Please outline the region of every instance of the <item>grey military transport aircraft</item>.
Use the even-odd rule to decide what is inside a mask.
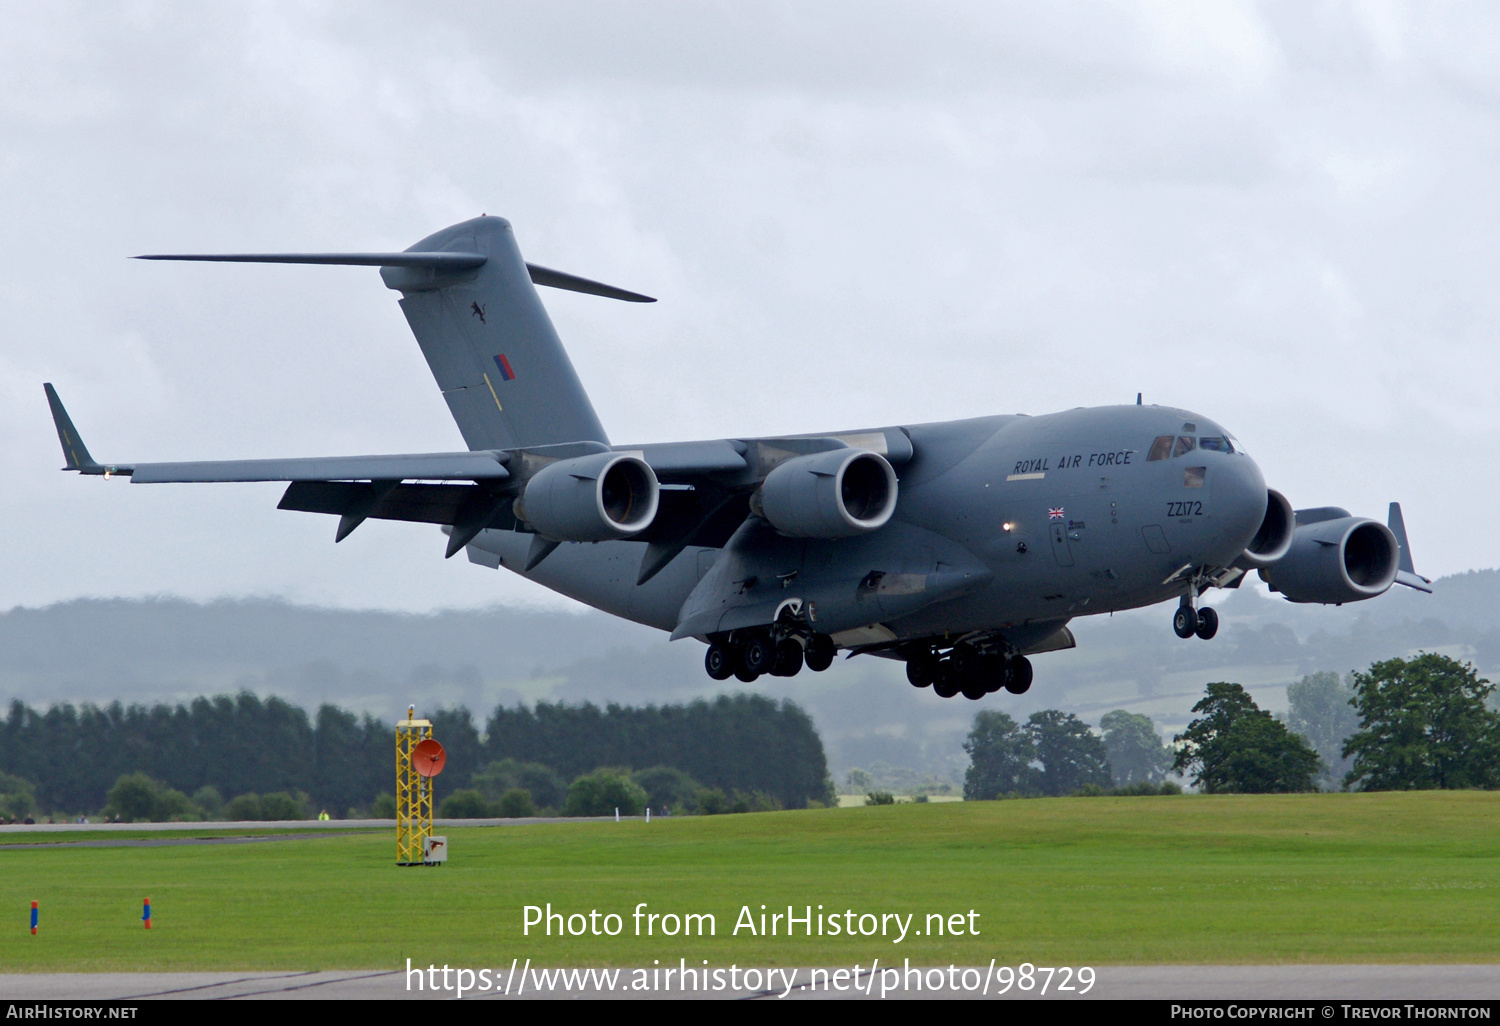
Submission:
[[[539,299],[536,284],[640,303],[645,296],[525,262],[507,220],[484,216],[439,231],[401,253],[158,255],[142,259],[372,265],[394,291],[468,448],[464,452],[176,463],[99,463],[86,449],[51,383],[45,386],[69,471],[141,483],[289,481],[278,508],[339,516],[336,542],[370,518],[442,524],[449,558],[463,550],[475,564],[509,570],[598,609],[707,644],[706,672],[718,680],[825,670],[841,650],[903,660],[911,683],[945,697],[1027,692],[1033,678],[1030,656],[1075,647],[1069,619],[1177,600],[1172,626],[1180,638],[1213,639],[1219,615],[1198,601],[1207,588],[1237,588],[1251,570],[1290,601],[1339,604],[1375,598],[1395,584],[1431,591],[1413,567],[1399,505],[1392,502],[1387,525],[1332,506],[1294,511],[1228,430],[1198,412],[1140,403],[1040,415],[1000,415],[948,422],[771,437],[612,445]]]

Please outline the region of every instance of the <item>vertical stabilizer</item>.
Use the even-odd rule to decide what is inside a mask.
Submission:
[[[470,450],[511,448],[579,441],[608,442],[607,437],[534,287],[533,276],[522,257],[509,221],[486,215],[448,228],[418,242],[409,252],[480,253],[487,258],[476,268],[382,266],[381,274],[388,287],[402,292],[400,305]]]

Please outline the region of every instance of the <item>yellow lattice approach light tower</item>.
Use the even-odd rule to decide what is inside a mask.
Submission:
[[[442,769],[442,748],[432,737],[431,720],[416,719],[414,707],[409,707],[408,718],[396,724],[396,770],[397,864],[403,866],[424,865],[424,843],[432,835],[432,818],[433,776]]]

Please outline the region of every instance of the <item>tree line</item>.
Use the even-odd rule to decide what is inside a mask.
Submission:
[[[965,778],[965,798],[1118,793],[1159,793],[1168,773],[1187,774],[1203,793],[1281,793],[1344,789],[1375,790],[1500,787],[1500,715],[1487,704],[1496,689],[1471,666],[1439,654],[1423,653],[1414,658],[1380,661],[1342,681],[1337,673],[1315,673],[1288,687],[1290,711],[1283,720],[1260,708],[1239,683],[1210,682],[1186,730],[1165,745],[1149,718],[1118,709],[1103,716],[1098,734],[1076,716],[1053,709],[1035,713],[1023,725],[1001,712],[978,713],[965,747],[972,761]]]
[[[0,815],[15,817],[22,807],[69,815],[104,810],[121,779],[142,775],[157,786],[156,798],[130,798],[140,807],[155,801],[169,809],[194,795],[180,815],[221,811],[246,795],[239,809],[256,811],[251,799],[269,798],[280,814],[288,811],[281,795],[342,817],[352,811],[382,812],[394,788],[394,725],[325,704],[312,714],[279,698],[242,694],[200,698],[175,706],[56,704],[41,712],[15,700],[0,727]],[[668,769],[684,775],[673,793],[719,792],[726,804],[796,807],[831,798],[825,753],[809,716],[792,702],[737,694],[683,705],[635,707],[539,703],[535,708],[497,708],[481,730],[467,708],[442,709],[432,714],[433,734],[449,752],[446,769],[434,782],[439,803],[463,790],[498,797],[511,790],[528,790],[535,808],[564,809],[571,783],[602,768],[627,778],[638,771]],[[141,795],[139,780],[121,794]]]

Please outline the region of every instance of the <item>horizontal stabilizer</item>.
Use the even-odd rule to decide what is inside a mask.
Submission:
[[[615,287],[595,281],[533,264],[527,262],[526,267],[534,284],[629,302],[646,303],[657,302],[655,298]]]
[[[473,269],[483,265],[488,258],[483,254],[458,252],[396,252],[391,253],[249,254],[166,254],[140,255],[134,259],[208,262],[278,263],[296,264],[406,267],[453,271]]]
[[[328,253],[210,254],[158,254],[140,255],[134,259],[172,261],[264,263],[391,267],[421,269],[444,272],[459,272],[479,268],[489,259],[485,254],[464,252],[406,252],[384,253]],[[654,303],[654,298],[578,276],[528,263],[526,267],[533,284],[630,302]]]

